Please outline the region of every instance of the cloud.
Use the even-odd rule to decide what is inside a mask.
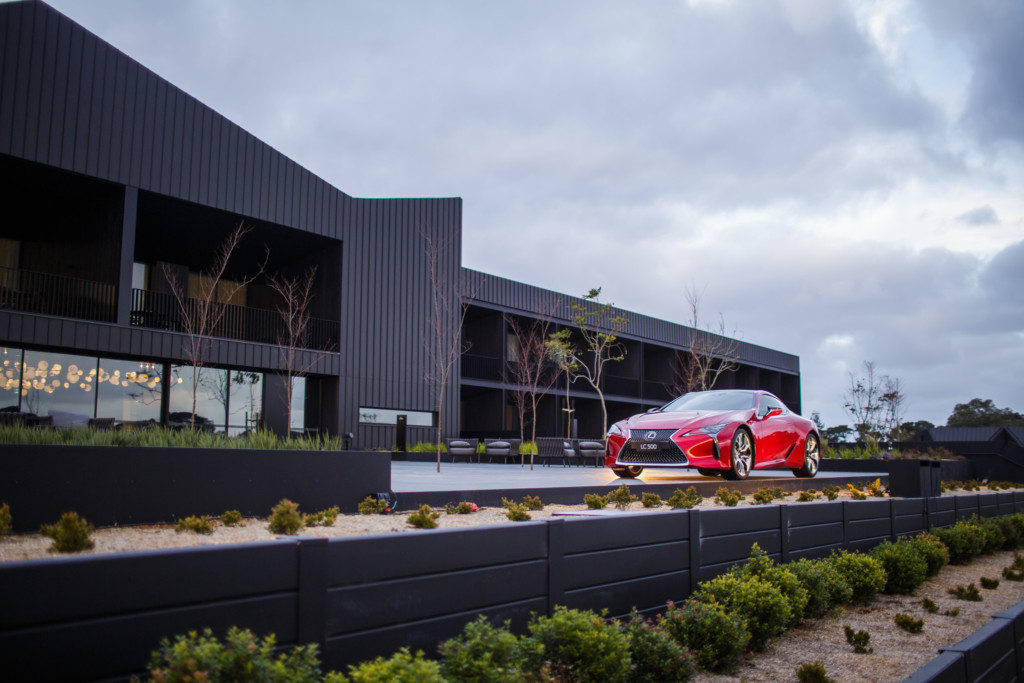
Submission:
[[[995,211],[990,205],[984,205],[965,212],[957,216],[955,220],[961,223],[972,226],[998,224],[999,220]]]

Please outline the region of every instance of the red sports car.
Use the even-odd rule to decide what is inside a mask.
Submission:
[[[790,469],[797,477],[812,477],[818,472],[820,436],[813,422],[789,411],[777,397],[765,391],[739,390],[716,390],[688,393],[663,406],[615,423],[608,432],[605,462],[621,478],[635,478],[646,467],[694,467],[703,475],[720,474],[728,480],[745,479],[753,469]]]

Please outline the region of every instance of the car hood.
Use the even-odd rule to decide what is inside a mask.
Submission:
[[[752,414],[752,410],[741,410],[739,411],[689,411],[654,413],[646,413],[635,415],[620,423],[631,430],[654,429],[695,429],[710,425],[747,421]]]

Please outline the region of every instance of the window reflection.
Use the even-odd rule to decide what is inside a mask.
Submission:
[[[224,431],[229,393],[228,376],[227,370],[206,367],[196,368],[184,365],[171,365],[170,398],[168,420],[168,426],[174,428],[191,426],[193,406],[192,400],[193,386],[196,390],[195,413],[195,425],[197,429]]]
[[[22,369],[22,412],[42,416],[52,415],[54,427],[77,426],[87,426],[89,418],[95,415],[95,394],[98,358],[92,357],[33,351],[25,351]]]
[[[151,420],[159,422],[162,386],[161,366],[150,362],[100,359],[96,403],[96,416],[100,418],[114,417],[117,422],[141,422]]]
[[[230,374],[230,383],[228,435],[237,435],[256,430],[262,413],[262,405],[263,377],[261,373],[233,370]]]
[[[4,347],[0,362],[0,410],[7,412],[18,412],[20,404],[20,389],[22,362],[22,350]]]
[[[292,377],[291,416],[290,430],[302,430],[306,427],[305,420],[305,415],[306,377]]]

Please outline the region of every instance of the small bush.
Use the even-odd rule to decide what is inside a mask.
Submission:
[[[191,516],[178,520],[175,529],[175,533],[190,532],[205,535],[209,535],[213,533],[213,527],[209,516],[204,515],[199,517]]]
[[[297,533],[304,525],[304,519],[299,510],[298,504],[286,499],[282,499],[277,505],[272,508],[268,526],[268,530],[274,534],[293,535]]]
[[[529,521],[532,517],[528,512],[526,506],[518,503],[511,502],[505,506],[506,510],[506,516],[509,520],[514,522]]]
[[[463,515],[475,512],[479,509],[476,504],[468,501],[462,501],[457,504],[448,504],[445,508],[446,514],[452,515],[457,514]]]
[[[622,628],[629,641],[630,655],[632,667],[628,680],[632,683],[686,683],[696,674],[696,665],[693,655],[670,634],[665,630],[634,612]]]
[[[476,620],[466,624],[461,634],[442,643],[439,648],[441,668],[445,679],[453,681],[476,681],[480,683],[511,683],[522,679],[520,668],[522,659],[517,637],[508,630],[508,622],[503,629],[492,626],[484,616],[480,615]]]
[[[728,507],[732,507],[737,505],[739,501],[744,499],[744,496],[738,491],[732,491],[724,487],[721,487],[716,491],[715,500],[716,505],[720,504]]]
[[[1021,527],[1016,523],[1015,516],[1002,516],[993,520],[998,527],[1004,539],[1001,549],[1006,550],[1014,550],[1020,547],[1024,538]]]
[[[658,618],[658,624],[672,635],[675,640],[692,651],[699,666],[710,671],[718,671],[732,668],[746,649],[750,638],[743,618],[725,608],[719,603],[688,600],[680,609],[670,602],[665,613]]]
[[[347,676],[327,676],[325,683],[396,683],[444,683],[441,666],[438,662],[425,658],[424,653],[418,650],[413,656],[408,647],[403,647],[389,658],[379,657],[374,660],[349,666]]]
[[[944,611],[944,616],[953,617],[958,617],[960,613],[960,611],[957,607],[957,609],[952,609],[945,612]]]
[[[832,485],[834,486],[828,486],[823,488],[822,492],[826,497],[830,501],[835,501],[838,497],[841,490],[840,487]]]
[[[443,443],[427,442],[421,441],[410,447],[407,446],[407,452],[428,453],[437,453],[439,448],[441,453],[447,453],[447,446]]]
[[[676,489],[672,496],[668,499],[668,505],[674,509],[691,509],[703,502],[703,497],[694,486],[690,486],[685,493],[680,489]]]
[[[972,479],[964,482],[963,487],[964,490],[970,492],[976,492],[981,490],[981,482],[976,479]]]
[[[863,602],[871,602],[877,593],[885,587],[887,579],[883,564],[873,557],[859,553],[851,553],[844,550],[838,553],[834,551],[829,560],[845,580],[851,589],[851,600]]]
[[[406,521],[410,525],[416,528],[425,529],[432,529],[438,526],[437,520],[440,516],[440,512],[433,511],[428,504],[422,504],[417,511],[409,514]]]
[[[895,616],[895,622],[896,626],[903,630],[913,634],[917,634],[922,632],[924,622],[920,619],[915,619],[909,615],[898,613]]]
[[[534,615],[527,626],[529,633],[523,637],[524,667],[528,672],[539,674],[545,669],[555,680],[570,680],[582,683],[601,683],[627,680],[631,667],[629,638],[621,631],[616,623],[607,623],[601,614],[556,606],[553,616]]]
[[[932,600],[928,598],[923,598],[921,602],[923,608],[928,612],[936,615],[939,611],[939,606]]]
[[[0,507],[0,535],[11,533],[13,527],[12,524],[12,518],[10,508],[8,504],[5,501]]]
[[[191,681],[252,681],[313,683],[321,679],[316,645],[300,646],[281,653],[275,653],[276,639],[272,633],[260,641],[247,629],[230,628],[223,644],[208,629],[199,634],[194,631],[176,637],[173,642],[166,638],[161,640],[159,649],[151,653],[149,668],[151,680],[172,683]]]
[[[979,602],[983,600],[977,587],[973,582],[965,586],[961,585],[948,589],[948,593],[961,600],[968,601]]]
[[[1015,553],[1013,563],[1002,570],[1002,574],[1003,578],[1010,581],[1020,582],[1024,580],[1024,557],[1019,554]]]
[[[585,494],[584,501],[588,509],[596,510],[605,509],[608,503],[608,497],[597,494]]]
[[[229,527],[233,527],[239,525],[242,520],[242,514],[237,510],[227,510],[219,517],[222,524]]]
[[[77,552],[94,548],[94,543],[90,537],[94,527],[86,519],[80,518],[76,512],[65,512],[55,524],[49,525],[43,525],[40,529],[40,534],[53,540],[48,552]]]
[[[333,526],[340,511],[339,506],[331,506],[333,507],[310,514],[303,517],[304,526],[308,527],[323,526]]]
[[[866,491],[871,495],[875,497],[885,497],[886,494],[885,489],[882,485],[879,477],[876,480],[867,484]]]
[[[923,583],[927,575],[928,563],[913,543],[902,539],[896,543],[886,541],[873,548],[870,554],[882,563],[887,577],[884,592],[888,593],[911,594]]]
[[[931,531],[947,548],[951,564],[965,564],[983,551],[985,546],[985,536],[984,531],[963,520],[959,520],[952,527],[936,529]]]
[[[627,485],[623,483],[613,492],[607,495],[608,501],[614,503],[616,508],[623,511],[628,509],[632,504],[638,500],[637,496],[631,493]]]
[[[694,596],[695,601],[722,604],[726,609],[736,613],[745,619],[747,630],[750,634],[750,648],[758,651],[763,650],[771,638],[782,633],[791,622],[793,616],[789,601],[777,586],[753,577],[740,576],[734,573],[726,573],[701,584]]]
[[[391,511],[386,500],[370,495],[365,498],[358,504],[357,509],[361,515],[383,514]]]
[[[806,662],[796,667],[795,672],[799,683],[834,683],[833,679],[829,677],[823,664],[819,662]]]
[[[641,503],[644,508],[654,508],[659,507],[664,504],[661,498],[658,494],[654,493],[643,492],[641,496]]]
[[[804,607],[803,616],[807,618],[817,618],[823,616],[837,601],[830,590],[832,582],[839,581],[849,591],[847,584],[827,562],[816,561],[805,558],[787,564],[786,568],[794,574],[801,584],[807,594],[807,600]]]
[[[807,489],[799,493],[797,498],[797,502],[812,502],[817,500],[822,496],[814,489]]]
[[[544,509],[544,505],[539,496],[535,496],[525,495],[522,503],[525,508],[531,511],[540,511]]]
[[[948,550],[941,540],[933,534],[926,532],[922,532],[915,537],[911,542],[917,550],[920,555],[925,559],[927,566],[927,576],[930,577],[936,576],[941,570],[945,566],[949,563],[949,554]]]
[[[764,486],[763,488],[754,493],[752,497],[755,505],[764,505],[772,503],[778,497],[782,497],[776,495],[776,490],[781,494],[781,489],[772,489]]]
[[[867,500],[867,493],[850,482],[847,486],[853,500]]]
[[[803,616],[809,597],[807,591],[798,577],[788,566],[778,566],[756,542],[752,546],[748,562],[742,567],[735,566],[729,571],[743,578],[768,583],[775,586],[785,598],[789,607],[790,619],[786,626],[791,626],[800,621]]]
[[[990,590],[996,590],[1000,584],[999,580],[987,577],[980,577],[980,584],[983,589]]]
[[[845,625],[844,629],[846,640],[853,647],[855,654],[869,654],[873,653],[873,648],[869,646],[870,640],[870,634],[865,630],[854,631],[849,625]]]

